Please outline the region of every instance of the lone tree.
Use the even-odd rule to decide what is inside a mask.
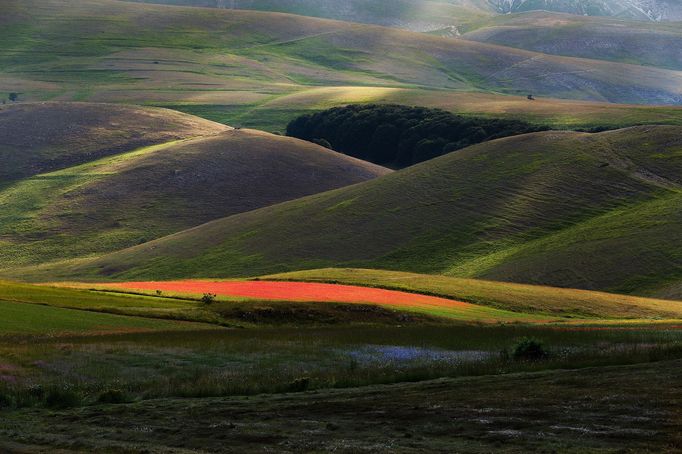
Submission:
[[[19,94],[14,92],[9,94],[9,100],[12,102],[16,102],[18,100],[19,96]]]

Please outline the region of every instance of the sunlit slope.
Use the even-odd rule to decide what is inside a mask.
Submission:
[[[208,136],[227,130],[225,126],[171,110],[106,104],[64,103],[49,102],[21,104],[0,106],[0,187],[11,181],[76,165],[143,147],[187,138]]]
[[[65,2],[54,0],[10,0],[1,20],[0,90],[22,92],[25,99],[53,98],[142,102],[170,102],[191,91],[193,103],[208,98],[226,105],[249,98],[254,102],[309,86],[349,85],[441,88],[471,91],[497,91],[516,94],[534,93],[542,96],[641,103],[680,103],[682,99],[682,72],[600,61],[553,56],[464,40],[456,40],[389,28],[274,13],[175,7],[100,0]]]
[[[484,1],[461,0],[455,1],[407,0],[383,0],[379,2],[374,0],[214,0],[130,0],[145,3],[150,3],[202,7],[227,8],[288,13],[300,15],[394,27],[415,31],[427,32],[446,29],[455,34],[457,25],[486,17],[492,13],[492,8],[487,8]]]
[[[666,22],[659,23],[645,22],[631,22],[601,17],[590,17],[542,12],[496,17],[474,25],[475,30],[464,34],[463,38],[477,41],[497,44],[551,54],[647,65],[678,70],[682,69],[682,24]]]
[[[228,218],[87,263],[49,271],[53,275],[126,279],[149,278],[244,276],[327,266],[348,265],[444,274],[591,289],[614,290],[636,293],[650,291],[682,276],[679,223],[681,219],[682,139],[680,127],[643,127],[598,134],[546,132],[499,140],[471,147],[367,183]]]
[[[348,157],[307,142],[250,130],[230,130],[207,138],[173,142],[140,149],[53,172],[40,174],[13,183],[0,190],[0,269],[118,250],[226,216],[361,182],[388,173],[387,169]]]
[[[172,108],[227,124],[235,124],[268,131],[284,132],[288,123],[298,116],[348,104],[369,103],[389,103],[440,108],[457,114],[501,118],[519,119],[535,124],[545,125],[555,129],[569,129],[618,128],[648,124],[661,124],[682,125],[682,107],[629,105],[589,101],[562,100],[537,96],[531,101],[525,96],[502,95],[498,94],[383,87],[348,86],[305,88],[291,94],[283,94],[269,99],[254,102],[247,100],[238,105],[224,105],[207,99],[197,103],[167,104]]]
[[[591,291],[459,278],[440,275],[431,275],[382,270],[339,268],[324,269],[301,271],[265,276],[261,279],[314,282],[330,282],[402,290],[437,295],[503,309],[521,312],[551,314],[566,317],[635,318],[682,318],[682,302],[645,298]]]
[[[162,331],[182,329],[200,329],[202,325],[158,319],[163,317],[163,312],[177,308],[183,302],[140,297],[137,298],[89,292],[80,290],[47,288],[4,281],[0,281],[0,336],[27,335],[99,334],[106,333],[149,331],[155,330]],[[117,313],[130,313],[141,312],[152,318],[144,318],[119,315]],[[187,308],[186,302],[182,307]]]

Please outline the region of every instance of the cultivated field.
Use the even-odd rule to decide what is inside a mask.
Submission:
[[[164,282],[131,282],[95,286],[95,288],[112,288],[127,291],[159,291],[182,296],[193,295],[197,298],[203,294],[255,300],[315,303],[322,305],[326,303],[342,303],[368,305],[375,305],[395,310],[419,313],[434,317],[471,322],[499,323],[504,322],[548,322],[552,319],[527,313],[514,312],[486,307],[446,298],[374,288],[319,283],[251,281],[166,281]]]
[[[440,275],[431,275],[381,270],[337,268],[310,270],[265,276],[261,279],[274,280],[312,282],[322,282],[359,285],[375,288],[393,289],[439,296],[517,312],[539,313],[561,317],[580,317],[611,319],[682,318],[682,303],[678,301],[661,300],[607,293],[572,289],[458,278]]]

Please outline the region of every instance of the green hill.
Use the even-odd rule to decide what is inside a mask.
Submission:
[[[8,182],[81,164],[135,149],[187,138],[207,136],[227,130],[225,126],[171,110],[107,104],[65,103],[48,102],[0,106],[0,170],[0,188]]]
[[[0,190],[0,259],[3,268],[113,251],[166,235],[222,217],[365,181],[387,173],[387,169],[348,157],[307,142],[250,130],[234,130],[220,126],[218,134],[196,139],[171,141],[97,159],[92,154],[83,152],[74,157],[93,159],[85,163],[7,183]],[[105,116],[98,127],[94,122],[98,112],[97,105],[70,105],[74,120],[78,109],[88,120],[83,123],[93,131],[103,131],[100,141],[118,132],[111,128],[112,117]],[[34,120],[23,117],[29,123],[42,120],[46,110],[60,111],[61,106],[49,106],[44,109],[34,109]],[[73,132],[83,129],[83,124],[74,121],[66,130]],[[74,139],[83,140],[87,138],[74,133]],[[55,149],[45,148],[44,156]]]
[[[679,232],[682,173],[682,130],[678,127],[651,126],[602,133],[546,132],[508,138],[473,146],[366,183],[215,221],[194,229],[87,262],[43,269],[32,276],[104,279],[246,276],[327,266],[348,266],[391,269],[629,293],[652,294],[682,279],[682,243]]]
[[[383,0],[379,2],[372,0],[130,0],[145,3],[152,3],[173,5],[277,12],[394,27],[415,31],[426,32],[445,29],[451,27],[456,29],[457,25],[488,16],[492,13],[492,8],[488,8],[484,1],[468,0],[455,1],[409,0]]]
[[[362,86],[443,89],[466,91],[494,91],[511,94],[533,93],[548,97],[654,104],[682,102],[682,72],[618,63],[547,55],[500,46],[434,36],[383,27],[333,21],[276,13],[173,7],[102,0],[61,1],[55,0],[10,0],[5,2],[0,30],[0,92],[21,92],[24,100],[61,99],[147,103],[198,102],[227,105],[253,103],[314,86]]]
[[[524,49],[542,53],[654,66],[678,70],[682,70],[682,27],[680,23],[625,22],[621,20],[542,12],[495,17],[470,26],[476,29],[464,34],[462,38]]]

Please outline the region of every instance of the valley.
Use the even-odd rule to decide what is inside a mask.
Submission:
[[[0,453],[122,453],[305,452],[378,453],[677,452],[682,450],[679,376],[682,354],[682,11],[675,1],[300,0],[6,0],[0,8]]]

